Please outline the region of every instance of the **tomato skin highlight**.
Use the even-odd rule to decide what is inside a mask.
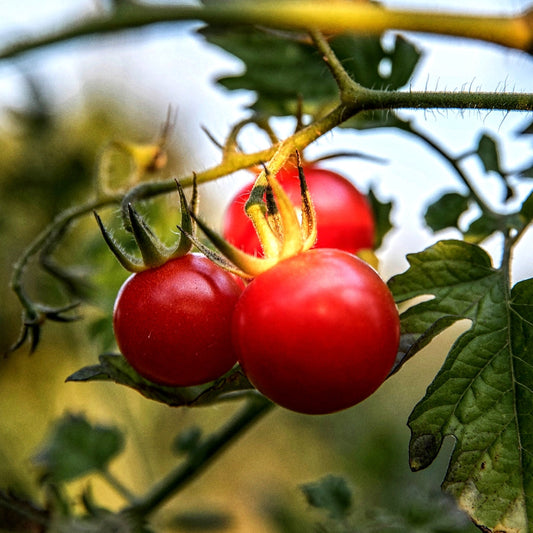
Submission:
[[[399,342],[399,316],[392,296],[385,283],[373,269],[357,257],[339,250],[327,249],[314,249],[285,260],[253,280],[244,291],[236,307],[233,319],[233,337],[240,363],[252,384],[269,399],[290,410],[308,414],[323,414],[335,412],[355,405],[373,393],[385,380],[395,361]]]
[[[237,358],[232,346],[231,335],[231,319],[235,305],[244,287],[233,276],[199,254],[188,254],[180,258],[171,260],[160,267],[134,274],[127,279],[117,295],[113,316],[113,326],[118,346],[121,352],[136,371],[144,377],[154,382],[171,386],[190,386],[212,381],[231,369]]]
[[[350,182],[340,174],[308,164],[303,169],[316,212],[318,234],[315,248],[337,248],[353,253],[363,249],[372,249],[375,237],[375,222],[371,208],[365,196]],[[250,183],[243,187],[232,200],[224,214],[223,227],[223,235],[230,242],[239,248],[253,255],[263,255],[261,247],[252,223],[244,211],[244,207],[254,183]],[[301,207],[301,197],[297,166],[287,166],[280,170],[276,177],[295,206]]]

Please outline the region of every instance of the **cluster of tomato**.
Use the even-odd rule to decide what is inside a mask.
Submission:
[[[331,413],[354,405],[372,394],[385,380],[395,361],[399,339],[399,317],[391,293],[374,269],[354,255],[361,249],[372,248],[375,232],[373,215],[365,197],[343,176],[312,164],[303,168],[316,213],[318,239],[314,248],[282,260],[247,283],[200,254],[189,254],[131,276],[120,289],[114,308],[114,329],[119,349],[138,373],[156,383],[173,386],[190,386],[209,382],[226,373],[238,362],[254,387],[275,403],[298,412],[312,414]],[[252,183],[241,190],[229,205],[224,222],[224,238],[249,254],[260,256],[262,252],[253,224],[244,212],[244,203],[253,187]],[[293,203],[298,206],[301,194],[297,168],[289,167],[278,172],[277,179]]]

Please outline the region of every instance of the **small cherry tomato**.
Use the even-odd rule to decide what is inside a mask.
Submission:
[[[233,320],[233,337],[240,363],[252,384],[263,394],[277,404],[300,413],[319,414],[335,412],[357,404],[375,391],[387,377],[395,360],[399,342],[399,317],[394,300],[386,284],[370,266],[358,258],[343,251],[331,249],[313,249],[282,261],[250,282],[237,303]]]
[[[113,325],[118,347],[124,356],[137,372],[153,382],[173,386],[187,386],[205,383],[220,377],[236,363],[236,357],[231,340],[231,319],[234,308],[244,286],[232,275],[199,254],[188,254],[180,258],[171,260],[159,267],[134,274],[127,279],[118,293],[114,308]]]
[[[316,248],[335,248],[354,253],[362,249],[372,249],[375,237],[375,225],[373,213],[365,196],[349,181],[337,173],[308,164],[303,169],[315,209],[317,220],[317,237]],[[254,183],[250,183],[241,189],[230,203],[225,213],[223,223],[223,234],[226,239],[239,248],[253,255],[262,255],[262,250],[253,225],[243,209]],[[276,177],[296,207],[302,205],[297,166],[288,166],[279,171]]]

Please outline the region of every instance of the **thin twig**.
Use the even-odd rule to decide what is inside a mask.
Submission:
[[[329,33],[357,32],[375,35],[379,35],[388,30],[400,30],[439,34],[486,41],[532,53],[533,44],[533,11],[529,10],[511,17],[499,16],[481,16],[425,11],[390,9],[364,2],[333,2],[327,0],[285,2],[281,7],[279,1],[265,2],[219,2],[201,6],[162,6],[125,2],[113,9],[83,20],[79,23],[36,38],[23,39],[5,47],[0,53],[0,60],[13,57],[45,46],[87,36],[133,29],[159,23],[197,20],[220,25],[249,24],[281,29],[304,30],[314,28]]]
[[[210,435],[197,446],[187,457],[185,461],[156,485],[146,496],[127,508],[125,512],[138,516],[146,517],[158,509],[161,505],[174,496],[190,481],[209,465],[213,460],[254,423],[267,413],[274,405],[263,396],[257,395],[250,399],[246,403],[237,414],[218,430]]]

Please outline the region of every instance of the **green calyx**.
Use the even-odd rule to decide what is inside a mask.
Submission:
[[[184,256],[192,249],[195,227],[193,219],[198,208],[198,196],[196,180],[194,181],[192,198],[190,207],[187,203],[184,192],[180,184],[176,182],[179,196],[182,219],[181,224],[183,231],[177,244],[171,248],[166,247],[157,237],[144,219],[134,208],[132,204],[128,204],[127,209],[128,219],[127,224],[134,237],[142,259],[137,258],[126,252],[106,228],[98,214],[94,212],[95,217],[104,238],[108,246],[122,266],[130,272],[139,272],[160,266],[172,259]]]
[[[301,222],[293,204],[274,174],[265,166],[256,181],[245,206],[246,213],[253,223],[264,252],[264,257],[253,256],[235,247],[212,229],[193,212],[189,211],[190,216],[197,224],[218,252],[213,250],[201,242],[182,225],[179,229],[203,253],[219,265],[245,279],[251,279],[272,267],[280,261],[309,249],[315,244],[317,232],[315,212],[305,179],[299,155],[297,152],[301,197]]]

